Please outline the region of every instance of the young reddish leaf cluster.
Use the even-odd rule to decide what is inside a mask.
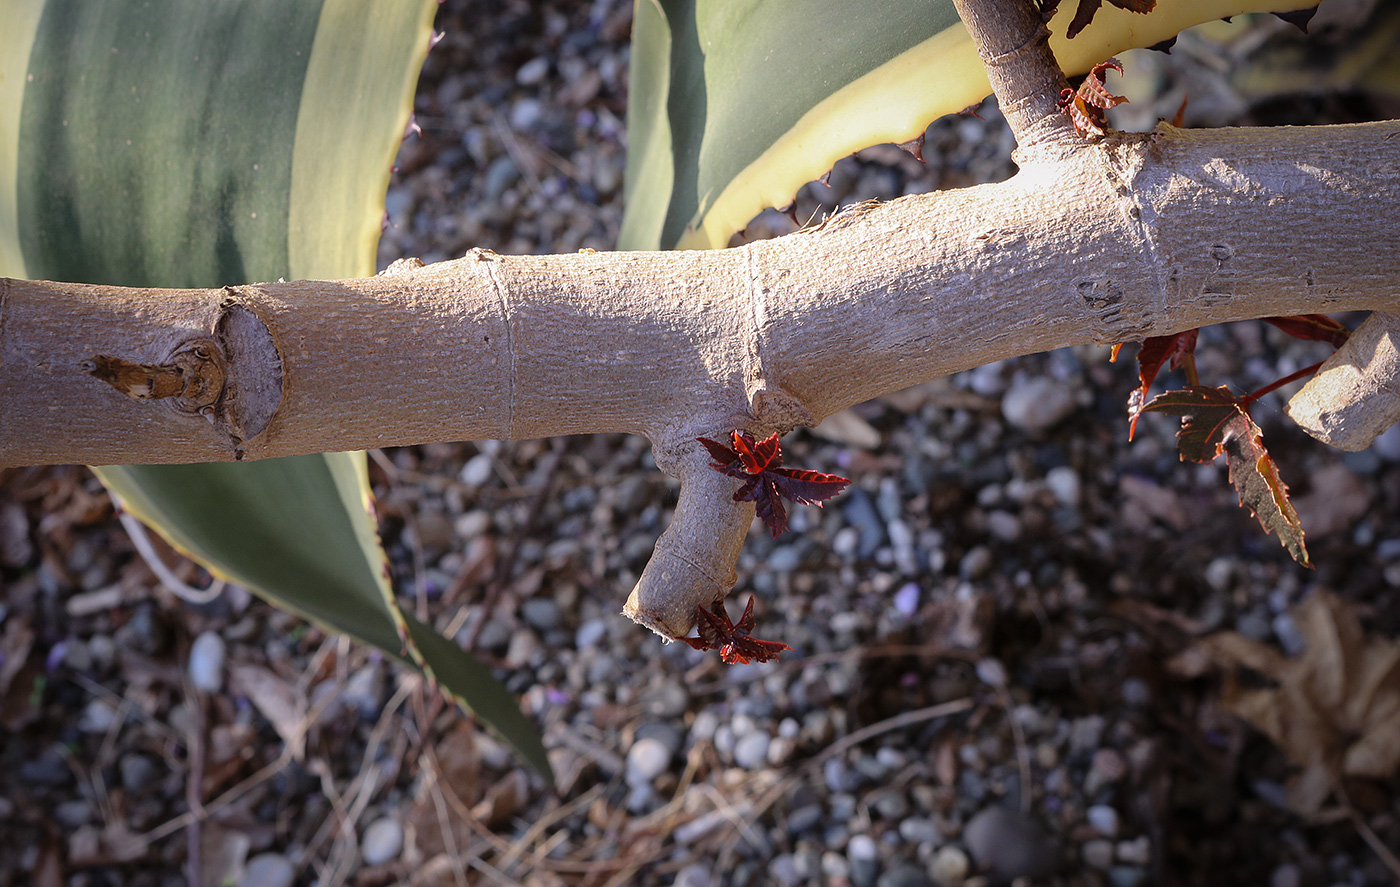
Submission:
[[[722,661],[732,664],[762,663],[778,659],[782,651],[792,649],[789,645],[752,637],[751,633],[755,626],[753,614],[753,598],[751,597],[739,622],[735,624],[730,622],[722,598],[712,603],[710,610],[697,606],[697,638],[680,638],[694,649],[701,651],[719,649]]]
[[[770,529],[774,539],[787,528],[787,516],[783,498],[799,504],[823,506],[824,501],[840,493],[851,481],[843,477],[807,470],[782,467],[782,455],[777,433],[757,443],[752,435],[735,430],[731,435],[733,448],[703,437],[696,439],[706,447],[713,460],[711,467],[724,474],[745,481],[733,497],[733,501],[754,501],[758,515]]]
[[[1231,480],[1238,492],[1241,504],[1248,506],[1267,532],[1275,532],[1294,560],[1306,567],[1312,566],[1304,542],[1304,532],[1296,512],[1288,498],[1286,486],[1279,475],[1276,464],[1264,447],[1261,431],[1249,416],[1245,404],[1224,386],[1217,388],[1194,387],[1162,394],[1143,406],[1143,411],[1155,411],[1184,416],[1178,437],[1180,458],[1202,463],[1210,462],[1222,452],[1226,455]]]
[[[1066,88],[1062,91],[1059,101],[1060,110],[1069,116],[1078,132],[1085,135],[1104,136],[1106,129],[1105,110],[1127,102],[1125,97],[1115,95],[1108,90],[1102,79],[1109,68],[1123,74],[1122,65],[1115,57],[1093,67],[1077,91]]]
[[[1137,357],[1140,383],[1129,398],[1130,440],[1142,411],[1161,412],[1183,416],[1177,445],[1181,459],[1207,463],[1223,452],[1227,457],[1231,480],[1240,495],[1241,504],[1249,506],[1267,532],[1276,532],[1294,559],[1304,566],[1311,566],[1298,517],[1287,496],[1287,489],[1262,441],[1262,433],[1249,416],[1249,406],[1269,391],[1315,372],[1320,363],[1306,368],[1240,398],[1225,388],[1208,388],[1199,386],[1193,358],[1199,330],[1192,330],[1144,340]],[[1263,319],[1295,338],[1342,345],[1351,331],[1327,316],[1315,314]],[[1148,401],[1147,393],[1164,364],[1174,370],[1184,366],[1188,379],[1188,388],[1168,391]],[[1112,350],[1116,360],[1121,344]]]

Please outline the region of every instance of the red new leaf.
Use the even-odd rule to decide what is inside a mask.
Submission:
[[[1151,386],[1163,365],[1169,365],[1170,369],[1175,370],[1194,353],[1199,331],[1194,329],[1167,336],[1150,337],[1143,341],[1137,356],[1140,384],[1139,388],[1134,390],[1129,400],[1130,429],[1129,440],[1133,440],[1137,422]],[[1119,346],[1115,346],[1112,358],[1116,359]]]
[[[1252,421],[1243,403],[1227,387],[1215,388],[1196,387],[1164,393],[1143,406],[1142,411],[1156,411],[1182,416],[1182,427],[1178,437],[1180,457],[1184,460],[1209,462],[1222,452],[1226,455],[1231,481],[1236,488],[1242,505],[1248,506],[1267,532],[1275,532],[1294,560],[1306,567],[1312,567],[1304,543],[1303,529],[1273,460],[1264,447],[1261,430]]]
[[[1327,342],[1338,348],[1348,340],[1351,330],[1325,315],[1315,314],[1308,315],[1263,318],[1264,321],[1278,328],[1289,335],[1304,340]]]
[[[770,529],[774,539],[787,528],[787,517],[783,497],[798,504],[822,506],[826,500],[840,493],[850,482],[844,477],[807,470],[783,468],[781,449],[776,433],[761,441],[746,432],[735,431],[731,433],[732,448],[707,438],[696,438],[706,448],[713,460],[712,467],[724,474],[745,481],[733,497],[734,501],[754,501],[758,515]]]
[[[698,638],[680,638],[684,642],[699,651],[719,649],[722,661],[732,664],[762,663],[778,659],[782,651],[793,649],[787,644],[751,637],[755,624],[753,613],[753,600],[751,596],[743,614],[737,625],[730,622],[722,599],[716,600],[708,610],[701,606],[696,609]]]
[[[1067,36],[1072,39],[1085,27],[1090,24],[1101,5],[1102,0],[1079,0],[1075,15],[1067,32]],[[1156,0],[1108,0],[1112,5],[1118,8],[1138,13],[1148,13],[1155,7]]]
[[[1127,98],[1110,93],[1102,78],[1110,68],[1121,75],[1124,69],[1117,59],[1112,58],[1095,66],[1086,76],[1077,91],[1066,88],[1062,91],[1059,101],[1060,110],[1069,116],[1078,133],[1104,136],[1107,124],[1104,110],[1126,102]]]

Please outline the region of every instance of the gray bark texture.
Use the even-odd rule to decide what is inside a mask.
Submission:
[[[677,512],[625,607],[629,616],[670,638],[689,632],[695,611],[727,593],[754,506],[730,501],[738,482],[713,471],[697,436],[724,439],[733,428],[761,435],[810,424],[860,401],[990,361],[1084,343],[1111,344],[1247,318],[1347,310],[1400,311],[1400,122],[1294,128],[1182,130],[1163,125],[1150,134],[1082,138],[1045,98],[1063,84],[1033,15],[1002,26],[983,13],[1020,6],[995,0],[964,11],[1018,137],[1020,172],[1007,182],[856,207],[813,229],[731,250],[504,257],[483,250],[427,267],[408,260],[369,280],[287,282],[174,292],[0,279],[0,467],[59,462],[98,464],[231,460],[442,441],[624,431],[650,437],[658,465],[683,481]],[[1377,318],[1364,342],[1335,360],[1351,368],[1294,415],[1328,439],[1364,446],[1396,417],[1396,323]]]

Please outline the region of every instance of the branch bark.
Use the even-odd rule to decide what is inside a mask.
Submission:
[[[1340,127],[1183,131],[1165,127],[1143,137],[1111,137],[1055,162],[1031,161],[1009,182],[858,207],[811,231],[727,251],[506,257],[480,251],[434,266],[402,265],[367,280],[283,282],[217,290],[165,291],[0,280],[0,466],[53,462],[118,463],[226,460],[437,441],[623,431],[648,435],[660,466],[684,482],[677,515],[627,605],[628,613],[666,636],[683,635],[696,608],[727,592],[753,506],[728,502],[736,482],[710,470],[695,439],[743,428],[759,436],[808,424],[871,397],[994,360],[1082,343],[1110,343],[1261,316],[1360,309],[1395,310],[1400,266],[1400,121]],[[165,400],[143,399],[92,372],[99,357],[116,366],[178,367],[197,342],[215,346],[225,385],[212,401],[181,389]]]

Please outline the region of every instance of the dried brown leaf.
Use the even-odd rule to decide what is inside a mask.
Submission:
[[[1269,737],[1300,771],[1288,782],[1288,802],[1302,813],[1316,813],[1344,778],[1387,779],[1400,770],[1400,641],[1365,636],[1353,607],[1328,592],[1316,592],[1292,613],[1306,648],[1301,656],[1286,659],[1264,645],[1227,632],[1206,639],[1199,645],[1217,660],[1247,668],[1277,681],[1276,688],[1242,690],[1233,677],[1228,680],[1223,699],[1229,710]]]
[[[304,756],[306,731],[309,725],[307,714],[307,700],[277,674],[261,666],[241,663],[231,666],[229,673],[230,691],[246,696],[271,724],[286,745],[296,761],[302,761]]]

